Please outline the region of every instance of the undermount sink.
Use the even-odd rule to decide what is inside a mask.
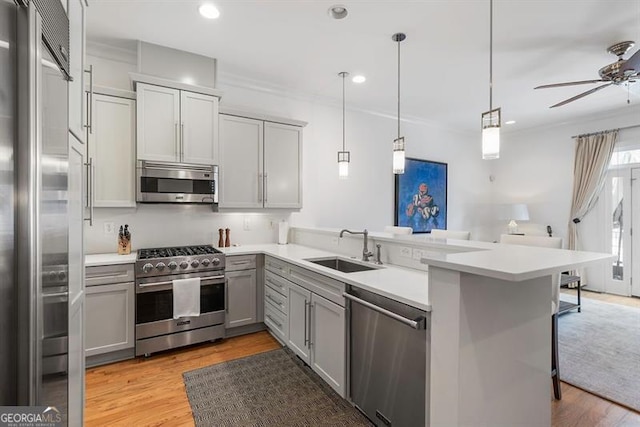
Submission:
[[[373,270],[379,268],[358,263],[349,261],[341,258],[335,257],[328,258],[312,259],[307,259],[307,261],[329,268],[346,273],[358,272],[365,271]]]

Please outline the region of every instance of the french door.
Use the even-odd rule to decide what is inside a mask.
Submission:
[[[605,274],[605,292],[621,295],[631,295],[632,260],[631,223],[632,202],[631,185],[631,168],[625,167],[610,170],[605,184],[603,201],[605,206],[606,230],[606,251],[615,256]]]
[[[630,230],[631,234],[631,249],[636,255],[632,263],[631,295],[640,297],[640,220],[640,168],[633,168],[631,171],[631,179],[630,183],[631,191],[631,226]],[[636,233],[633,233],[633,229],[635,229]]]

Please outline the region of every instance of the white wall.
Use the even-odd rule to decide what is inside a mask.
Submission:
[[[227,80],[221,75],[218,86],[224,93],[221,105],[250,111],[270,114],[310,122],[304,131],[303,160],[303,209],[298,212],[280,211],[257,215],[260,226],[247,232],[243,232],[243,214],[212,213],[201,207],[158,205],[139,205],[137,209],[96,209],[96,226],[86,230],[88,254],[115,249],[115,236],[103,234],[103,222],[128,223],[134,236],[134,248],[174,244],[207,243],[217,238],[217,228],[231,224],[231,229],[240,231],[238,243],[275,241],[277,235],[270,227],[271,220],[288,219],[295,225],[380,230],[393,223],[394,177],[391,171],[391,147],[396,131],[396,121],[392,118],[365,112],[347,111],[347,148],[352,154],[349,180],[339,180],[337,176],[337,152],[341,147],[342,127],[341,106],[339,100],[330,101],[313,99]],[[480,160],[480,135],[459,134],[422,123],[403,123],[403,133],[406,137],[408,156],[449,163],[448,213],[448,228],[470,230],[474,239],[486,239],[487,212],[490,200],[489,164]],[[89,64],[94,64],[96,85],[131,90],[127,73],[135,70],[134,55],[96,53],[95,48],[87,58]],[[326,97],[340,96],[332,93]]]
[[[500,159],[492,161],[492,173],[496,179],[492,185],[493,199],[496,204],[520,202],[529,204],[530,222],[519,222],[520,231],[533,234],[541,234],[546,232],[545,225],[551,225],[555,236],[563,237],[566,243],[573,184],[574,152],[574,141],[571,136],[584,133],[640,124],[640,106],[632,105],[614,115],[549,127],[544,129],[533,129],[520,132],[510,132],[503,134]],[[494,221],[493,235],[497,237],[502,232],[506,232],[506,221]],[[624,134],[633,131],[621,131],[619,139],[624,139]],[[587,244],[587,250],[598,250]]]

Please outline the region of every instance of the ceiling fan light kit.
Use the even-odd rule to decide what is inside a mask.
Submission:
[[[401,122],[400,117],[400,43],[406,39],[406,34],[402,33],[397,33],[392,36],[392,40],[397,43],[398,49],[398,88],[397,111],[397,137],[393,142],[393,159],[392,166],[394,174],[404,174],[405,168],[405,138],[401,136],[400,127]]]
[[[493,58],[493,0],[490,0],[490,40],[489,63],[489,111],[482,113],[481,117],[482,133],[482,159],[487,160],[498,159],[500,154],[500,138],[501,116],[501,108],[493,108],[492,103],[493,75],[492,56]]]
[[[346,150],[346,135],[345,130],[346,120],[345,85],[345,78],[350,74],[347,72],[341,72],[338,74],[342,79],[342,134],[342,151],[338,151],[338,171],[340,179],[347,179],[349,174],[350,152]]]
[[[632,56],[625,60],[623,57],[636,43],[632,41],[623,41],[610,46],[607,50],[607,52],[617,56],[618,60],[599,69],[600,79],[577,81],[561,83],[543,85],[535,87],[534,89],[539,89],[598,83],[606,83],[560,102],[549,107],[554,108],[565,105],[594,93],[609,86],[635,83],[635,79],[640,77],[640,50],[636,51]]]

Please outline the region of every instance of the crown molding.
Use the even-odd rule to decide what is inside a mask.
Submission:
[[[255,79],[224,72],[218,72],[218,84],[220,85],[259,92],[295,100],[317,104],[333,108],[342,108],[342,100],[338,98],[325,95],[313,94],[300,91],[293,91],[289,88],[262,80]],[[445,126],[439,123],[418,116],[408,115],[404,114],[401,118],[400,122],[425,126],[468,137],[475,132]],[[385,110],[371,109],[351,106],[346,108],[349,111],[396,121],[397,115],[393,110]]]

